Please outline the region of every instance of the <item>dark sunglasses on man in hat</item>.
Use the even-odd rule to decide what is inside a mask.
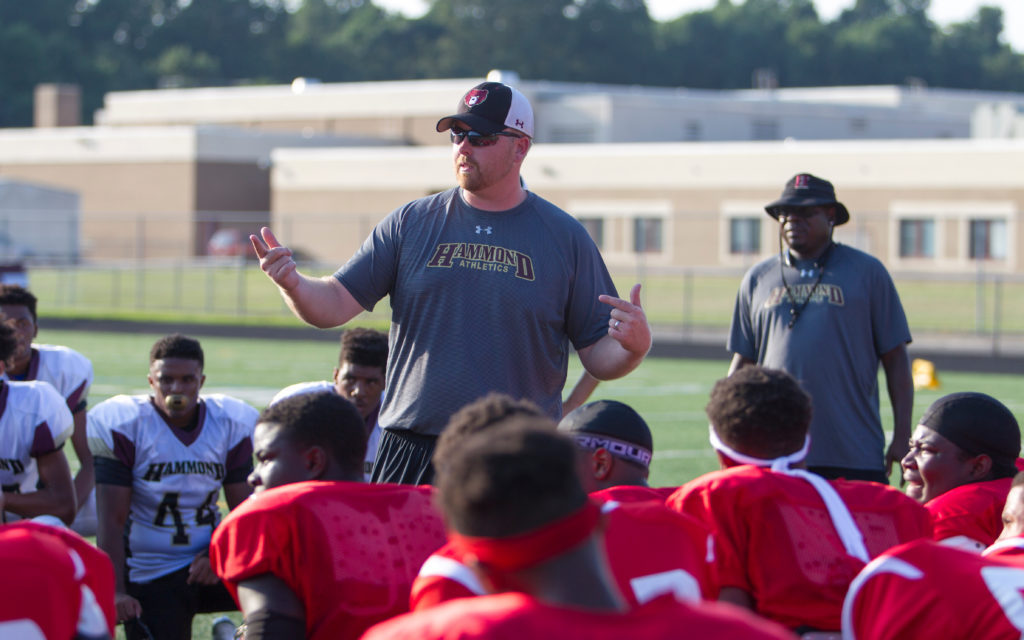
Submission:
[[[524,136],[509,132],[499,132],[491,134],[485,134],[471,130],[462,130],[454,128],[450,130],[450,139],[453,144],[460,144],[468,138],[470,145],[474,147],[486,147],[491,146],[497,143],[499,137],[523,138]]]

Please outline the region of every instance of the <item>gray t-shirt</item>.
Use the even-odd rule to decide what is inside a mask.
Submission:
[[[894,284],[884,266],[872,256],[844,245],[834,244],[826,261],[824,276],[791,330],[788,326],[793,305],[786,292],[780,275],[779,256],[773,256],[753,266],[746,274],[739,289],[727,348],[768,368],[783,369],[795,377],[813,400],[812,445],[806,462],[810,466],[830,466],[870,470],[883,470],[885,445],[879,411],[878,372],[881,355],[911,340],[909,327]],[[807,298],[818,276],[809,260],[786,266],[786,280],[796,299],[798,309]]]
[[[618,295],[599,252],[585,229],[573,217],[532,193],[513,210],[494,212],[479,210],[467,205],[456,188],[412,202],[390,213],[372,232],[355,256],[334,275],[367,311],[389,294],[392,313],[388,367],[380,423],[385,428],[409,429],[421,434],[440,434],[452,412],[494,390],[535,402],[556,420],[561,414],[561,394],[566,379],[570,341],[577,350],[592,344],[607,333],[610,307],[598,301],[599,294]]]

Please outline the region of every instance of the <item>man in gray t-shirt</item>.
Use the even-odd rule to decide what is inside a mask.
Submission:
[[[770,216],[780,221],[780,233],[788,249],[753,266],[746,274],[738,292],[728,345],[733,357],[730,372],[752,363],[789,372],[812,397],[811,449],[807,457],[807,468],[829,478],[865,479],[886,482],[893,463],[898,464],[909,448],[913,387],[906,345],[912,338],[895,286],[883,265],[872,256],[832,241],[832,228],[849,220],[845,206],[836,200],[832,183],[809,174],[798,174],[787,183],[782,197],[765,208]],[[878,387],[879,362],[884,367],[894,420],[894,436],[886,452],[879,410]]]
[[[639,284],[633,287],[628,301],[619,298],[599,252],[584,228],[568,214],[524,188],[519,174],[534,134],[532,109],[523,94],[502,83],[485,82],[468,91],[460,101],[456,114],[439,119],[436,130],[450,134],[457,187],[407,204],[390,213],[374,230],[356,254],[332,276],[316,279],[298,273],[289,249],[280,245],[268,228],[251,237],[264,272],[275,282],[298,317],[318,327],[339,326],[389,295],[392,312],[386,385],[379,422],[383,430],[373,477],[375,481],[423,483],[432,481],[431,458],[434,442],[454,411],[494,390],[533,401],[558,420],[571,344],[589,375],[601,380],[622,377],[637,367],[651,346],[651,333],[639,297]]]

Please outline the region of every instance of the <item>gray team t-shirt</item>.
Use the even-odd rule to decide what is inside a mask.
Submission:
[[[531,192],[520,206],[508,211],[488,212],[467,205],[456,188],[412,202],[392,212],[377,226],[358,251],[335,275],[365,309],[371,310],[378,301],[389,294],[392,310],[389,355],[380,424],[386,428],[402,428],[425,434],[439,435],[453,412],[493,390],[533,401],[555,419],[561,415],[561,393],[566,379],[570,343],[579,350],[606,335],[611,307],[598,301],[599,294],[618,295],[599,252],[585,229],[568,214]]]
[[[792,304],[783,286],[778,255],[760,262],[746,273],[738,293],[727,348],[764,366],[789,372],[813,398],[812,445],[806,462],[810,466],[831,466],[872,470],[883,470],[885,441],[879,414],[878,377],[880,355],[912,340],[906,318],[892,279],[880,261],[864,252],[836,243],[827,259],[824,276],[791,330],[788,326]],[[800,307],[812,289],[818,274],[786,266],[786,280]]]

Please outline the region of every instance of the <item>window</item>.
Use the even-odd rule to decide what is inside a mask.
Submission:
[[[594,242],[599,249],[604,249],[603,237],[604,225],[604,220],[600,218],[578,218],[579,222],[583,225]]]
[[[969,230],[969,258],[980,260],[1001,260],[1007,258],[1007,226],[1005,220],[971,220]]]
[[[662,220],[659,218],[636,218],[634,221],[634,251],[638,253],[658,253],[662,251],[663,242],[662,231]]]
[[[899,221],[899,255],[903,258],[935,258],[935,224],[933,220],[923,219],[908,219]]]
[[[732,218],[729,222],[729,254],[760,254],[761,218]]]
[[[591,143],[596,141],[596,134],[594,128],[584,125],[575,127],[570,125],[555,125],[550,128],[548,139],[544,142],[561,143]]]
[[[700,121],[694,120],[687,120],[684,125],[684,129],[683,140],[688,141],[698,141],[702,139],[702,125]]]
[[[752,140],[776,140],[779,138],[778,129],[778,122],[774,120],[765,120],[754,120],[752,124]]]

